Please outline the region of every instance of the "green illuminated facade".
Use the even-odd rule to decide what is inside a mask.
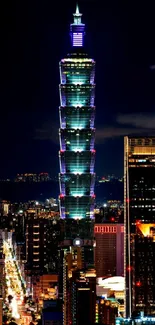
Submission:
[[[95,111],[94,101],[95,95],[95,86],[94,82],[95,72],[95,64],[94,60],[88,57],[84,49],[84,41],[85,25],[81,23],[81,15],[78,9],[74,15],[74,22],[71,26],[70,29],[72,44],[72,49],[70,54],[68,54],[66,58],[61,60],[60,65],[60,106],[59,110],[60,118],[60,131],[59,129],[60,145],[59,157],[60,163],[60,173],[59,177],[60,185],[60,194],[59,198],[60,204],[60,214],[62,219],[79,220],[87,219],[88,221],[94,217],[94,202],[95,198],[94,191],[95,176],[94,171],[95,152],[94,147],[95,131],[94,127]]]

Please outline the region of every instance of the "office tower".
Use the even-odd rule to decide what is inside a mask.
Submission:
[[[95,314],[96,292],[96,273],[95,269],[87,268],[89,269],[84,269],[83,265],[84,265],[83,257],[82,252],[80,247],[75,247],[71,247],[69,252],[66,251],[63,262],[63,304],[64,302],[63,309],[63,325],[73,324],[76,325],[90,324],[94,324],[95,320]],[[82,307],[85,312],[85,315],[83,315]],[[84,300],[87,299],[87,302]]]
[[[131,317],[131,315],[137,312],[143,311],[145,315],[154,315],[155,301],[155,243],[154,239],[155,221],[155,144],[155,137],[125,137],[124,144],[124,206],[125,228],[125,270],[126,292],[126,299],[125,303],[126,311],[126,317]]]
[[[95,78],[95,63],[93,59],[89,58],[85,50],[84,38],[85,32],[85,26],[81,21],[81,15],[78,6],[74,15],[74,22],[70,25],[71,45],[71,50],[67,57],[60,61],[60,106],[59,110],[60,116],[60,128],[59,132],[60,140],[60,150],[59,154],[60,166],[60,173],[59,177],[60,185],[60,194],[59,198],[60,204],[60,213],[61,217],[64,221],[65,226],[64,231],[64,237],[67,246],[72,246],[72,240],[78,238],[80,246],[92,246],[93,234],[94,202],[95,197],[94,192],[94,184],[95,180],[94,167],[95,154],[94,145],[95,131],[94,127],[95,109],[94,103],[95,91],[94,76]],[[88,258],[88,263],[90,262],[90,258]],[[88,254],[89,249],[86,250]]]
[[[124,226],[123,224],[113,223],[104,223],[100,224],[95,224],[94,227],[94,232],[96,244],[95,247],[95,264],[97,278],[98,277],[124,276]]]
[[[62,300],[63,297],[64,306],[63,307],[63,325],[66,325],[72,322],[71,307],[72,309],[71,303],[70,280],[72,277],[72,272],[76,270],[81,270],[83,267],[83,259],[82,252],[80,247],[72,246],[70,249],[70,251],[66,251],[64,252],[63,265],[62,273],[59,280],[59,296]],[[60,280],[64,280],[62,282],[62,284]]]
[[[95,314],[96,292],[96,275],[94,271],[95,270],[90,270],[86,271],[74,271],[72,277],[70,281],[71,287],[71,304],[72,324],[77,325],[83,325],[83,324],[87,325],[94,324],[95,322]]]
[[[96,294],[96,277],[95,270],[77,270],[72,270],[72,276],[67,280],[67,284],[66,307],[66,313],[63,324],[66,325],[70,324],[77,325],[84,325],[82,324],[89,325],[95,323],[95,316]]]

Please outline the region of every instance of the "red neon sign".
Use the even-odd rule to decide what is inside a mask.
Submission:
[[[117,227],[115,226],[103,225],[105,226],[95,226],[94,231],[96,233],[112,233],[110,234],[114,233],[117,233]]]

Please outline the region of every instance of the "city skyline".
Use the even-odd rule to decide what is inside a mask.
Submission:
[[[44,325],[48,324],[67,325],[94,325],[155,324],[155,171],[155,119],[154,110],[155,46],[152,41],[155,24],[153,12],[150,7],[131,6],[127,2],[121,6],[114,3],[100,7],[95,0],[79,0],[77,4],[67,0],[65,3],[57,2],[54,7],[50,3],[22,4],[6,8],[6,22],[3,52],[4,56],[2,75],[1,99],[3,106],[0,122],[1,145],[0,182],[0,325]],[[120,177],[115,176],[123,173],[124,166],[124,176]]]
[[[59,149],[58,132],[59,118],[57,112],[59,104],[59,96],[57,88],[59,81],[59,72],[57,68],[57,63],[61,57],[61,53],[66,53],[68,46],[68,23],[75,7],[75,2],[68,1],[61,4],[63,10],[59,11],[59,1],[53,9],[52,4],[29,4],[25,7],[21,4],[13,8],[10,6],[10,17],[4,3],[4,18],[3,25],[4,31],[2,43],[2,48],[1,101],[2,112],[1,117],[0,132],[2,140],[1,149],[3,153],[0,165],[0,175],[9,177],[24,170],[32,170],[36,172],[46,170],[53,175],[57,175],[59,168],[57,153]],[[96,83],[98,84],[96,92],[98,114],[96,120],[97,133],[96,138],[97,155],[96,160],[96,173],[101,175],[101,168],[107,173],[123,174],[123,139],[123,135],[134,133],[140,134],[154,133],[154,106],[155,100],[153,92],[154,78],[154,67],[155,47],[152,41],[154,26],[153,11],[148,7],[141,6],[139,16],[139,7],[135,4],[133,12],[131,5],[125,4],[121,7],[117,6],[112,1],[111,6],[104,5],[103,9],[95,5],[95,1],[88,1],[80,0],[79,6],[84,15],[84,20],[87,24],[89,31],[87,38],[87,47],[92,50],[92,55],[98,63],[96,69]],[[113,162],[112,156],[120,157]],[[146,24],[142,25],[145,19]]]

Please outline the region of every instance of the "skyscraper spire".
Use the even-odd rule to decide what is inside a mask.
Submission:
[[[74,18],[74,24],[80,25],[81,23],[81,19],[82,15],[79,11],[79,7],[77,2],[76,7],[76,12],[73,14]]]
[[[73,15],[74,17],[74,21],[70,26],[71,35],[72,45],[74,47],[82,47],[84,42],[85,26],[86,25],[81,22],[81,19],[82,15],[79,11],[79,7],[77,3],[76,7],[76,11]]]
[[[77,2],[76,7],[76,14],[79,14],[79,7]]]

